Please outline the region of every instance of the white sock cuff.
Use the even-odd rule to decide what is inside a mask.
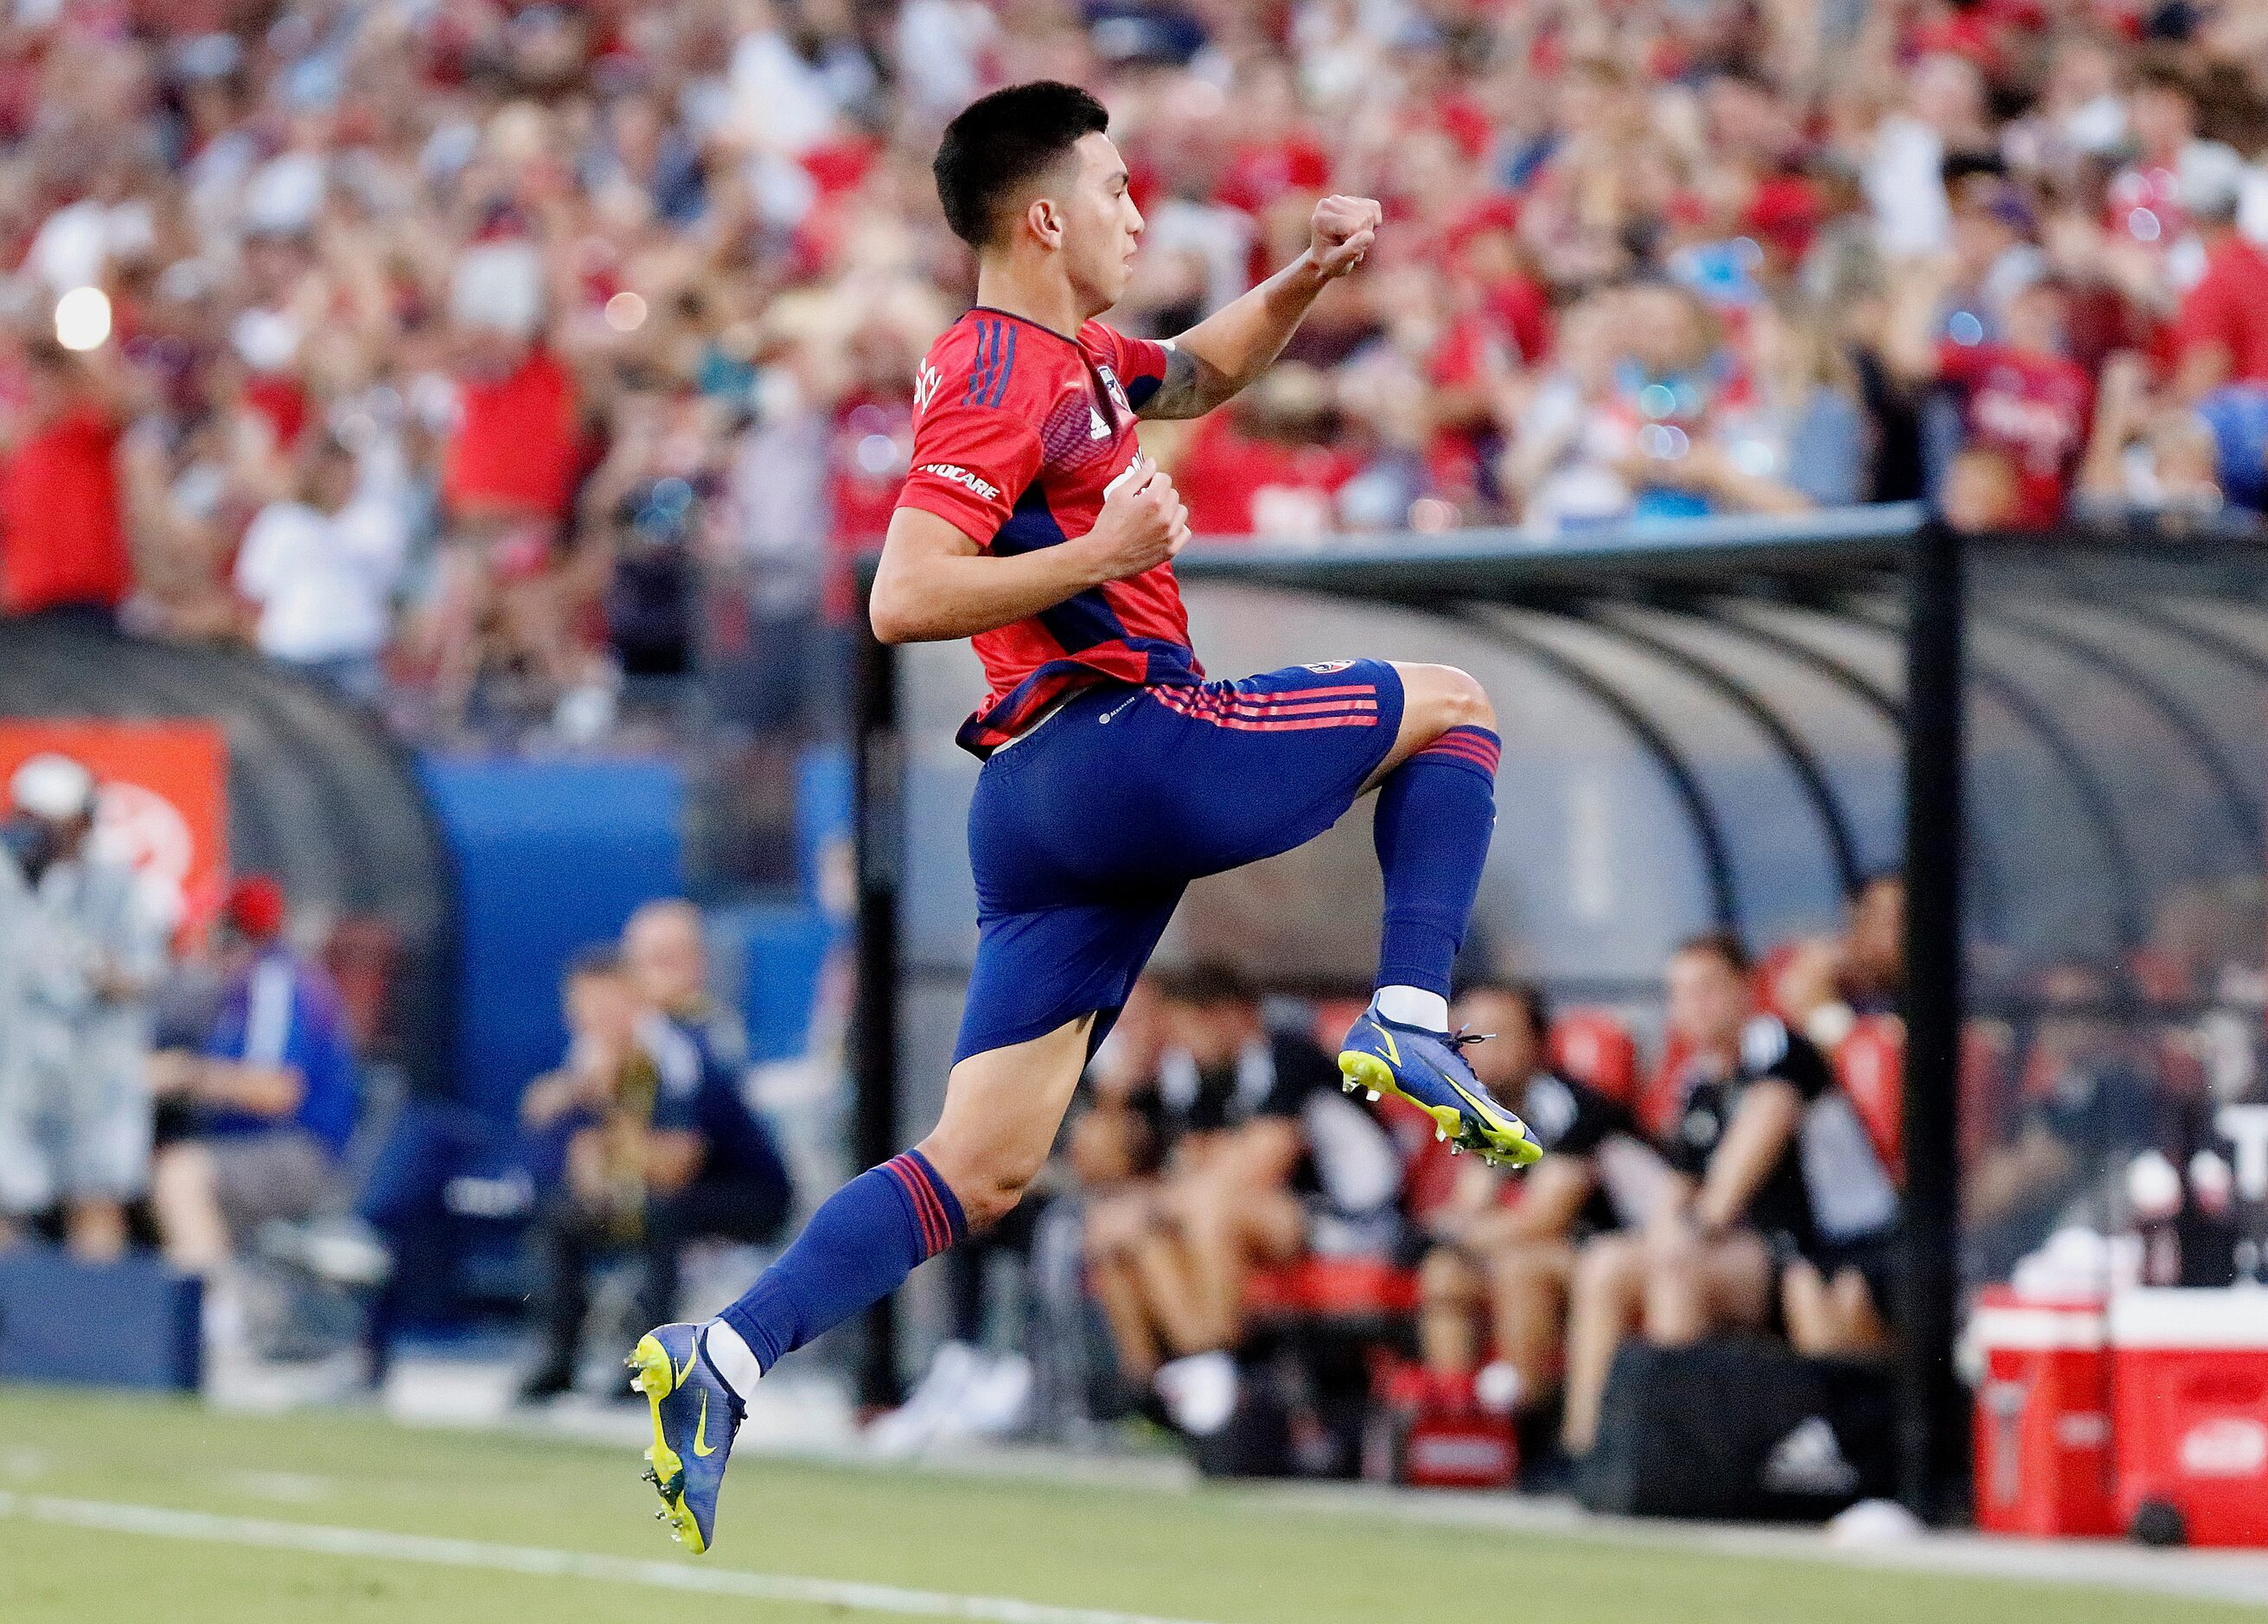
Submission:
[[[763,1373],[756,1356],[739,1332],[728,1323],[717,1318],[707,1323],[700,1332],[700,1348],[711,1365],[734,1396],[744,1401]]]
[[[1374,1001],[1379,1013],[1388,1020],[1435,1032],[1446,1032],[1448,1029],[1448,1007],[1447,999],[1439,993],[1410,985],[1395,985],[1379,988]]]

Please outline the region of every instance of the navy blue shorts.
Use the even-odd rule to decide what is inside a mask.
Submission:
[[[1325,830],[1347,810],[1394,745],[1403,705],[1400,676],[1387,662],[1366,660],[1296,668],[1199,686],[1138,688],[1107,683],[1082,690],[984,764],[969,812],[969,848],[979,905],[979,942],[954,1059],[1030,1040],[1095,1011],[1098,1043],[1152,952],[1189,882],[1292,850]]]

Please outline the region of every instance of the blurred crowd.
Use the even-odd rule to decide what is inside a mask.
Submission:
[[[670,0],[648,4],[32,0],[0,27],[1,612],[77,611],[167,638],[247,641],[432,731],[527,722],[572,738],[603,730],[638,686],[701,664],[734,673],[729,703],[761,726],[804,727],[833,684],[854,553],[877,538],[906,465],[914,363],[971,293],[972,266],[941,223],[926,167],[942,121],[991,85],[1046,75],[1088,84],[1109,104],[1148,227],[1122,326],[1169,335],[1299,251],[1313,197],[1328,189],[1381,197],[1388,222],[1365,275],[1333,287],[1267,380],[1208,421],[1148,430],[1205,533],[1288,537],[1509,523],[1537,536],[1631,518],[1776,513],[1933,494],[1966,524],[2041,526],[2069,512],[2198,513],[2261,503],[2267,478],[2268,11],[2242,0],[1898,0],[1581,6],[1541,0]]]

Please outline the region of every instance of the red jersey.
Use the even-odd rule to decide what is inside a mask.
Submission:
[[[541,349],[534,350],[504,376],[467,378],[460,386],[461,416],[444,454],[443,495],[453,512],[563,519],[571,505],[578,461],[578,404],[573,380],[565,368]]]
[[[1075,339],[1012,314],[981,306],[968,312],[932,347],[917,376],[912,465],[897,503],[943,517],[996,556],[1022,554],[1084,535],[1094,526],[1109,486],[1137,458],[1135,412],[1164,379],[1167,350],[1157,342],[1127,337],[1094,321],[1085,323]],[[957,734],[961,744],[983,757],[1011,738],[1051,701],[1075,688],[1106,679],[1143,685],[1193,684],[1204,675],[1189,644],[1187,617],[1169,563],[1138,575],[1086,590],[1040,614],[972,639],[991,691]]]
[[[2093,391],[2086,373],[2066,358],[2023,353],[1995,343],[1967,346],[1948,341],[1940,345],[1940,376],[1963,395],[1965,426],[1973,442],[2008,456],[2017,472],[2021,525],[2032,528],[2049,528],[2060,518],[2068,472],[2084,448]]]
[[[2268,382],[2268,300],[2264,300],[2263,290],[2268,287],[2268,252],[2234,234],[2207,251],[2205,273],[2183,299],[2175,332],[2176,351],[2184,359],[2192,350],[2209,344],[2222,346],[2228,353],[2229,382]]]
[[[0,613],[26,614],[64,605],[97,604],[114,609],[131,591],[132,579],[115,460],[122,431],[107,414],[90,405],[78,405],[28,435],[0,465]]]

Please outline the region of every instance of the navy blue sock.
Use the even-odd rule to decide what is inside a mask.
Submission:
[[[909,1150],[850,1181],[821,1206],[802,1234],[743,1296],[718,1316],[741,1336],[767,1373],[784,1356],[896,1289],[915,1267],[966,1237],[966,1222],[956,1196],[918,1150]]]
[[[1385,904],[1378,985],[1413,986],[1447,996],[1453,967],[1476,897],[1494,823],[1494,778],[1501,751],[1497,734],[1482,727],[1466,726],[1451,729],[1411,756],[1385,779],[1379,791],[1374,819],[1374,841],[1385,883]]]

